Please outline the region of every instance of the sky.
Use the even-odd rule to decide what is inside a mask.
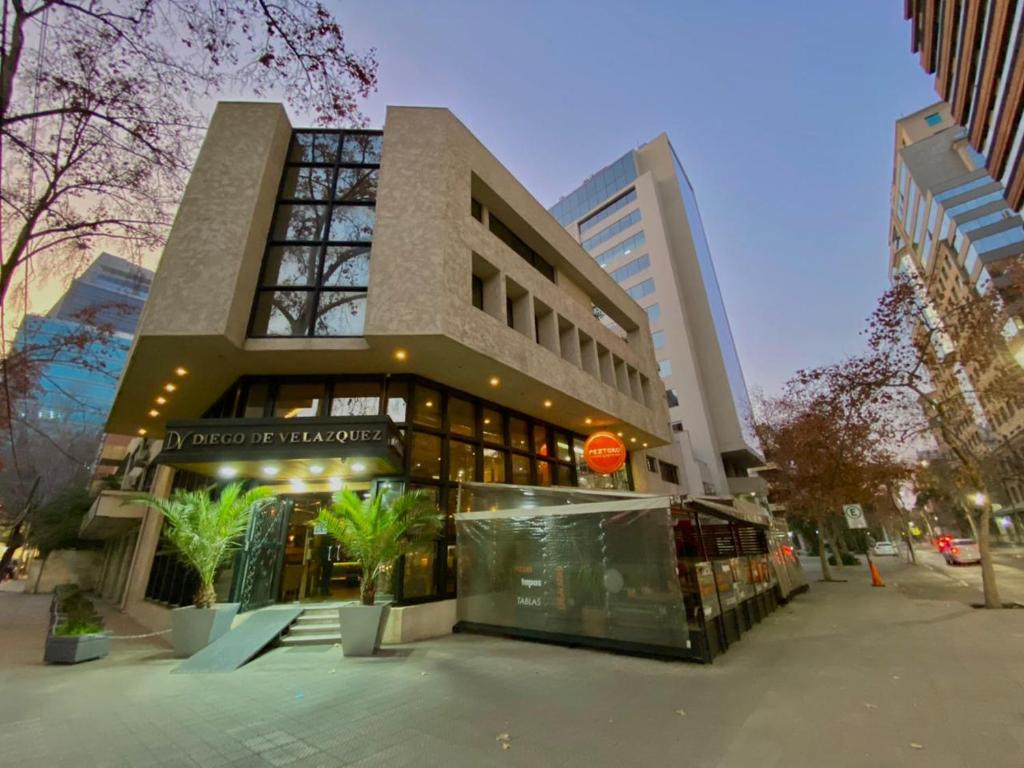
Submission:
[[[606,0],[487,2],[392,0],[361,2],[326,0],[336,13],[352,48],[377,48],[380,87],[363,108],[371,126],[383,126],[386,105],[447,106],[547,208],[592,173],[665,130],[694,185],[748,388],[774,392],[799,368],[826,363],[858,350],[863,322],[887,282],[887,231],[895,120],[937,100],[931,81],[909,50],[910,29],[898,0],[843,2],[710,0],[611,2]],[[51,304],[63,287],[43,284],[35,306]],[[291,114],[294,125],[312,125],[311,115]]]
[[[887,231],[895,120],[938,100],[931,80],[910,51],[910,28],[898,0],[869,0],[855,3],[745,0],[638,2],[401,2],[392,0],[371,3],[333,2],[351,46],[375,46],[379,59],[379,89],[364,108],[372,126],[382,125],[386,104],[448,107],[545,206],[550,206],[592,173],[665,130],[694,185],[748,387],[774,391],[799,368],[828,362],[859,349],[862,324],[887,282]]]

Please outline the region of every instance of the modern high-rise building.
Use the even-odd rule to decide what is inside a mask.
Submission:
[[[965,130],[953,120],[949,106],[941,101],[896,121],[890,231],[890,274],[908,273],[919,280],[925,295],[920,296],[930,329],[954,328],[942,318],[987,290],[1000,290],[1000,273],[1011,260],[1019,260],[1024,252],[1024,227],[1020,216],[1008,206],[1002,185],[989,174],[980,155],[965,142]],[[1024,365],[1024,324],[1018,318],[1003,330],[1008,342],[1006,354],[998,356],[987,371],[946,363],[960,341],[944,331],[936,334],[936,363],[929,369],[932,387],[949,412],[955,413],[959,439],[971,450],[1004,462],[1006,451],[1020,451],[1024,442],[1024,411],[1004,396],[986,398],[986,383],[991,381],[999,365]],[[997,513],[1024,509],[1024,488],[1018,480],[997,483],[1002,499]]]
[[[46,361],[39,365],[37,388],[21,406],[23,417],[99,428],[105,422],[117,388],[117,382],[126,362],[133,334],[148,293],[153,273],[108,253],[103,253],[76,279],[46,315],[27,315],[14,340],[14,350],[24,350],[29,357]]]
[[[691,493],[729,495],[762,491],[762,481],[748,476],[747,470],[763,464],[749,425],[750,402],[693,188],[667,136],[662,134],[592,175],[580,186],[551,207],[551,213],[613,279],[645,310],[650,324],[659,374],[666,391],[674,437],[681,448],[686,482]],[[621,332],[610,318],[601,318],[611,329]]]
[[[921,65],[926,72],[935,74],[936,92],[949,104],[951,120],[968,129],[963,140],[985,157],[988,174],[1000,183],[1012,208],[1019,211],[1024,201],[1024,119],[1024,56],[1021,51],[1024,3],[1019,0],[905,0],[904,16],[911,21],[911,50],[919,54]]]

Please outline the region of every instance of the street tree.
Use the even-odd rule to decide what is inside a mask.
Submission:
[[[1010,261],[998,267],[985,267],[996,277],[979,289],[953,290],[936,300],[916,273],[899,273],[868,319],[866,331],[867,352],[834,364],[800,372],[798,378],[803,384],[823,386],[852,401],[882,407],[893,421],[900,424],[907,443],[931,433],[958,465],[959,496],[969,501],[978,516],[972,520],[978,533],[986,608],[1001,607],[990,550],[990,527],[992,505],[990,460],[994,449],[991,425],[994,414],[1012,414],[1024,407],[1024,372],[1014,353],[1020,330],[1018,319],[1024,286],[1020,261]]]
[[[323,125],[361,124],[358,103],[376,87],[375,51],[356,52],[349,48],[340,24],[322,3],[312,0],[275,3],[253,0],[4,0],[0,80],[0,140],[2,144],[2,260],[0,264],[0,309],[8,308],[17,274],[27,281],[30,265],[45,256],[47,273],[71,273],[98,242],[114,242],[120,254],[138,257],[161,247],[193,160],[211,101],[226,93],[263,97],[275,93]]]
[[[853,503],[870,504],[880,487],[899,480],[905,473],[904,467],[887,449],[890,436],[887,423],[876,409],[851,400],[819,384],[791,381],[780,396],[759,398],[755,409],[754,428],[768,460],[779,468],[773,476],[773,487],[790,512],[813,522],[818,533],[818,552],[825,580],[833,580],[824,545],[830,544],[838,565],[842,561],[838,541],[843,524],[842,505]]]

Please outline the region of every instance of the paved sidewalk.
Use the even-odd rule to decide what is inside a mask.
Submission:
[[[730,767],[873,766],[1018,766],[1024,753],[1024,611],[975,611],[954,597],[919,599],[901,586],[922,580],[948,587],[951,582],[933,573],[890,561],[882,564],[883,576],[896,588],[871,589],[865,568],[845,568],[846,584],[811,583],[811,591],[767,619],[711,666],[663,662],[501,639],[459,636],[390,649],[381,658],[346,661],[335,648],[275,649],[234,674],[185,676],[168,674],[174,664],[162,646],[138,640],[108,659],[68,668],[40,665],[46,601],[32,596],[0,594],[0,756],[11,766],[381,766],[636,766],[669,765]],[[501,734],[508,734],[509,749],[502,750]]]

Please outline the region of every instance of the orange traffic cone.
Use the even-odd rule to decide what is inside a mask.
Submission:
[[[885,584],[881,577],[876,565],[873,560],[869,560],[869,564],[872,580],[872,587],[885,587]]]

